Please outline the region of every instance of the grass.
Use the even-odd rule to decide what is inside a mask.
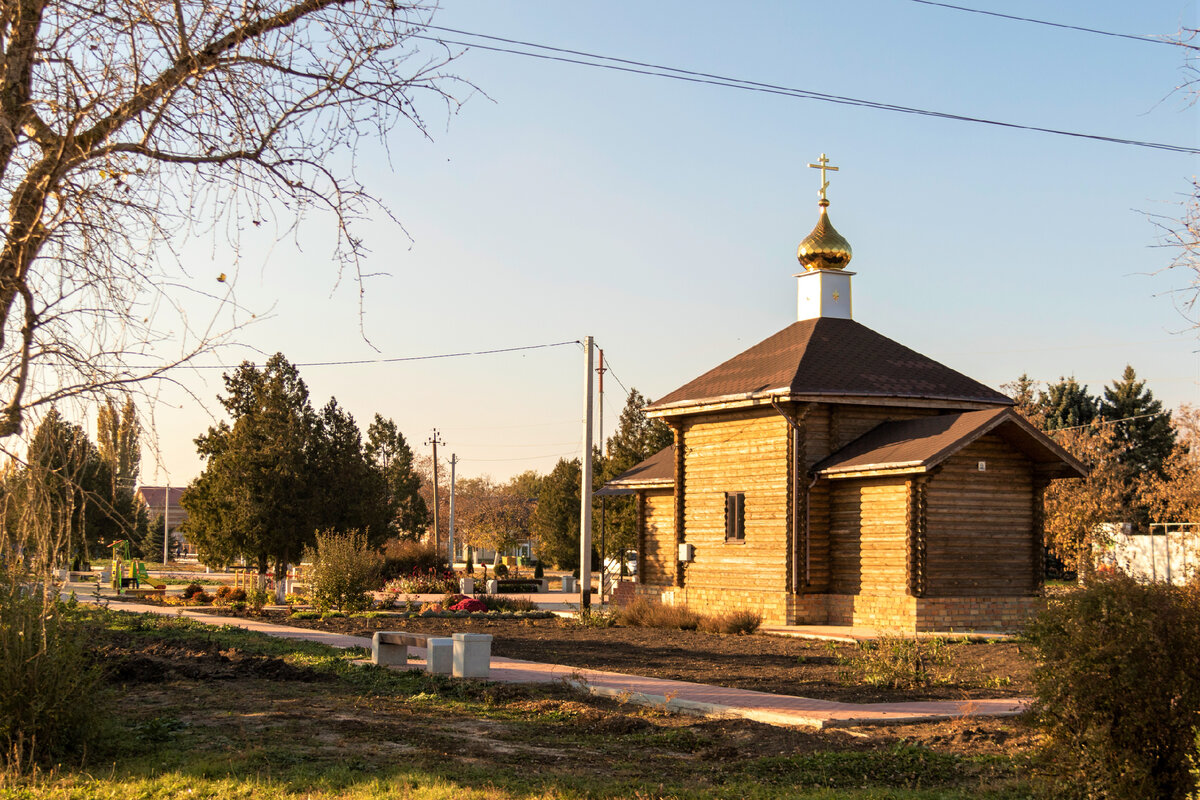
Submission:
[[[708,614],[701,613],[682,605],[670,605],[644,598],[637,598],[617,611],[615,621],[620,624],[637,627],[690,630],[732,634],[750,634],[757,630],[762,621],[761,615],[748,611]]]
[[[96,611],[117,651],[100,642],[97,649],[115,658],[160,657],[166,652],[228,671],[230,658],[276,659],[296,668],[290,678],[246,677],[248,670],[214,679],[186,679],[169,672],[110,689],[107,744],[82,767],[64,766],[31,779],[0,783],[0,798],[30,800],[57,798],[397,798],[486,800],[596,798],[905,798],[1016,798],[1027,794],[1018,759],[956,755],[902,742],[870,749],[853,737],[772,728],[744,721],[700,720],[587,696],[563,684],[516,687],[354,665],[364,650],[341,651],[313,643],[275,639],[236,628],[203,626],[193,620]]]

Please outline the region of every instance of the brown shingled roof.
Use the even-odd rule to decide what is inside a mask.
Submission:
[[[649,405],[648,411],[718,400],[740,398],[755,394],[810,395],[931,399],[1011,406],[1011,398],[900,344],[850,319],[819,318],[795,323]]]
[[[1047,473],[1055,477],[1084,477],[1087,473],[1086,467],[1010,408],[993,409],[947,414],[883,423],[815,465],[813,473],[832,478],[871,471],[916,472],[931,469],[987,433],[995,432],[1034,462],[1045,465]]]
[[[654,488],[670,488],[674,486],[674,445],[669,445],[649,458],[632,467],[606,483],[595,494],[599,496],[608,496],[630,494],[637,489]]]

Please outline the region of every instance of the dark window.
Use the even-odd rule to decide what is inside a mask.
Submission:
[[[725,495],[725,521],[726,541],[744,541],[745,535],[745,495],[741,492],[732,492]]]

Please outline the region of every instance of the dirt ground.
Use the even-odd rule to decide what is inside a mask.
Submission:
[[[871,685],[871,676],[879,670],[859,645],[806,640],[761,634],[743,636],[672,630],[621,627],[589,628],[560,618],[537,620],[410,619],[390,617],[294,620],[285,612],[266,612],[272,622],[368,637],[376,630],[402,630],[446,636],[458,631],[493,634],[493,653],[497,656],[815,698],[861,703],[934,699],[971,699],[1028,696],[1032,691],[1029,646],[1018,642],[971,643],[963,641],[942,642],[937,653],[925,660],[928,676],[923,685]]]
[[[902,744],[920,745],[937,752],[969,756],[1019,756],[1029,750],[1034,735],[1021,719],[966,719],[898,726],[871,726],[820,731],[773,726],[738,719],[699,719],[587,696],[561,683],[537,687],[503,684],[470,684],[488,708],[505,708],[504,719],[537,718],[540,742],[527,742],[528,732],[502,730],[507,723],[484,719],[431,717],[427,722],[436,726],[421,737],[444,758],[449,751],[468,761],[501,757],[521,762],[535,743],[539,760],[549,757],[556,770],[592,769],[592,755],[580,756],[570,739],[582,733],[608,741],[624,764],[681,758],[689,764],[716,764],[766,756],[839,751],[889,751]],[[358,744],[372,753],[384,743],[398,747],[397,727],[412,728],[420,708],[400,698],[354,699],[330,676],[277,658],[250,654],[204,640],[156,641],[112,631],[96,651],[107,667],[109,681],[137,697],[137,706],[149,725],[167,721],[198,732],[226,724],[233,731],[219,731],[221,740],[247,735],[246,726],[255,720],[277,726],[286,721],[288,747],[329,746],[331,736],[339,740],[338,758],[343,758]],[[702,669],[712,670],[722,659],[712,646],[723,637],[663,636],[662,632],[624,629],[584,630],[564,627],[558,641],[599,646],[603,635],[615,651],[631,653],[640,647],[624,638],[631,633],[644,650],[657,637],[662,653],[689,643],[707,645]],[[727,647],[771,651],[781,644],[795,647],[799,644],[763,636],[728,638]],[[508,647],[520,648],[558,630],[545,625],[528,625],[529,638],[507,636]],[[774,653],[774,658],[796,661],[795,650]],[[561,751],[548,755],[548,748],[561,737]],[[443,632],[437,623],[419,626],[428,632]],[[475,629],[503,630],[505,625],[476,625]],[[562,730],[557,732],[547,720],[561,720]],[[359,630],[349,621],[341,621],[347,630]],[[409,751],[424,745],[404,744]]]

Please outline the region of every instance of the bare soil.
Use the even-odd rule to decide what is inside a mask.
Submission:
[[[526,620],[414,619],[392,617],[295,620],[285,612],[264,612],[272,622],[298,627],[313,628],[369,638],[375,630],[402,630],[442,636],[457,632],[492,633],[494,654],[503,657],[823,699],[860,703],[936,699],[975,699],[1026,696],[1032,693],[1030,646],[1019,642],[942,642],[936,654],[926,658],[926,678],[888,686],[885,679],[890,676],[860,645],[817,641],[761,634],[729,635],[687,631],[623,627],[589,628],[564,619]]]
[[[109,631],[97,647],[110,680],[137,701],[121,707],[135,712],[147,729],[178,729],[188,736],[188,747],[229,759],[261,747],[261,734],[270,732],[281,753],[261,757],[314,759],[388,761],[400,756],[420,762],[521,766],[534,759],[555,776],[592,774],[597,757],[636,780],[650,780],[657,774],[686,774],[699,784],[721,783],[736,766],[753,759],[834,751],[892,753],[898,745],[919,745],[932,751],[974,758],[992,755],[1023,759],[1033,743],[1033,733],[1020,719],[967,719],[889,727],[866,727],[820,731],[772,726],[739,719],[701,719],[584,695],[564,684],[533,686],[461,682],[454,696],[470,706],[453,715],[402,696],[380,695],[362,696],[332,676],[277,658],[250,654],[196,637],[181,643]],[[559,641],[588,642],[587,634],[620,638],[629,633],[655,635],[663,632],[623,629],[585,630],[563,627],[572,632]],[[796,644],[763,636],[729,637],[730,646]],[[983,774],[948,778],[952,782],[987,782],[993,772],[1006,781],[1006,767],[986,766]],[[898,775],[903,785],[920,785],[928,778],[919,764],[912,775]],[[530,626],[550,634],[548,625]],[[427,623],[423,630],[443,633]],[[679,642],[703,643],[684,636]]]

